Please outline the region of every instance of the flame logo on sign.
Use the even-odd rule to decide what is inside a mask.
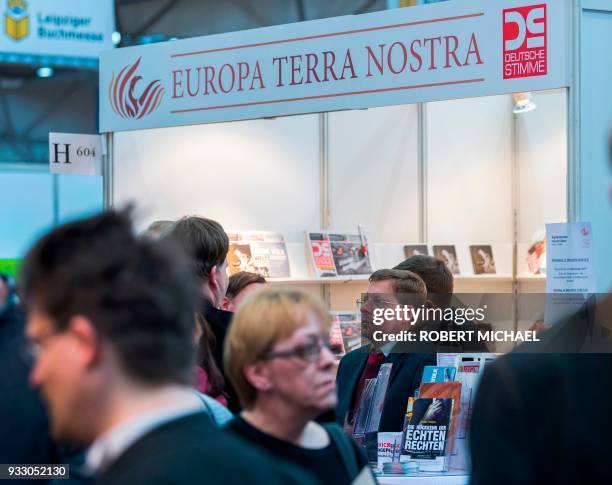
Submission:
[[[144,88],[139,96],[135,94],[138,83],[142,80],[142,76],[136,75],[136,71],[140,64],[142,58],[139,58],[134,64],[126,66],[122,69],[116,77],[114,73],[110,82],[108,93],[110,103],[115,113],[123,118],[136,119],[140,119],[150,114],[160,106],[165,91],[159,79],[152,81]]]
[[[585,237],[589,235],[589,230],[585,227],[584,226],[581,230],[582,235],[585,236]]]

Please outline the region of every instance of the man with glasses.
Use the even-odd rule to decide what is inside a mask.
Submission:
[[[20,282],[28,313],[26,329],[34,362],[30,377],[31,383],[40,389],[48,407],[53,435],[59,441],[88,446],[86,465],[98,484],[190,484],[205,479],[207,483],[240,483],[247,475],[253,483],[295,483],[302,479],[292,471],[279,466],[267,457],[213,426],[203,404],[191,388],[195,355],[193,340],[198,289],[193,269],[178,247],[167,241],[158,242],[136,238],[128,214],[112,211],[61,226],[45,236],[30,250],[24,262]]]
[[[422,376],[424,365],[436,365],[435,353],[416,353],[414,347],[387,342],[374,345],[367,343],[362,347],[347,354],[341,359],[337,375],[338,403],[336,409],[336,420],[347,429],[352,429],[366,381],[377,377],[379,371],[384,363],[392,364],[389,383],[378,431],[393,432],[402,430],[408,399],[419,386]],[[394,318],[385,318],[382,324],[375,323],[375,319],[386,309],[393,312],[398,305],[402,306],[406,303],[414,307],[425,303],[427,293],[425,284],[419,276],[409,271],[384,269],[374,272],[369,279],[369,283],[366,293],[359,302],[362,322],[362,337],[374,343],[373,332],[380,332],[385,335],[396,334],[403,331],[410,331],[410,322]]]

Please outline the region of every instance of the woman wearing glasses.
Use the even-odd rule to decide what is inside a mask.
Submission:
[[[235,315],[225,343],[225,364],[228,376],[236,388],[244,411],[226,426],[229,430],[280,458],[300,467],[324,484],[349,484],[362,473],[365,480],[374,480],[367,466],[367,459],[350,439],[335,425],[319,425],[314,420],[319,414],[334,407],[336,402],[334,357],[327,346],[330,318],[322,304],[307,294],[289,290],[267,289],[248,296]]]

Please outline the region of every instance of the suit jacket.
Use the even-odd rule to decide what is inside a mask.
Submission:
[[[0,313],[0,385],[0,460],[4,463],[58,463],[55,446],[50,437],[47,416],[38,392],[28,385],[29,367],[21,354],[25,344],[25,318],[20,309],[10,302]]]
[[[420,385],[424,366],[436,364],[436,353],[390,353],[383,362],[393,364],[379,428],[379,432],[402,431],[408,399]],[[336,410],[336,420],[342,425],[350,408],[358,381],[365,367],[369,350],[362,347],[348,353],[341,359],[337,376],[337,384],[338,400]]]
[[[478,389],[472,417],[470,440],[472,471],[472,484],[604,483],[612,483],[612,468],[609,463],[612,452],[612,421],[610,414],[612,394],[612,347],[609,342],[597,341],[597,353],[574,353],[592,343],[588,330],[594,328],[593,313],[587,306],[568,320],[559,324],[543,337],[541,343],[518,347],[524,352],[532,348],[532,353],[512,352],[487,365]]]
[[[313,483],[311,478],[303,471],[299,471],[289,465],[281,463],[229,433],[214,426],[205,413],[196,413],[166,423],[152,430],[129,447],[97,477],[96,485],[184,485],[201,483],[212,484],[242,484],[246,482],[253,484],[300,484]]]

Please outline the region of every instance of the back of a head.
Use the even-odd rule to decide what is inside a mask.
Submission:
[[[196,266],[196,274],[202,280],[206,279],[209,275],[213,267],[221,265],[226,259],[229,248],[229,239],[222,226],[214,220],[195,216],[190,216],[182,218],[175,222],[172,226],[165,234],[170,238],[175,240],[183,247],[185,251],[193,260]]]
[[[20,280],[21,291],[27,308],[42,312],[51,318],[57,331],[65,330],[74,315],[84,316],[91,322],[100,338],[108,342],[116,354],[122,369],[130,377],[145,384],[172,383],[191,383],[194,358],[193,340],[195,311],[197,299],[197,285],[190,264],[178,247],[166,241],[156,242],[135,237],[128,212],[109,211],[99,215],[62,225],[41,238],[29,252],[23,263]]]
[[[230,276],[226,294],[229,299],[233,299],[247,287],[252,284],[265,284],[266,280],[264,277],[256,273],[241,271]]]
[[[425,283],[430,301],[438,307],[445,308],[449,306],[452,298],[454,284],[453,275],[446,265],[441,259],[426,255],[414,255],[399,264],[393,269],[410,271],[420,276]]]

